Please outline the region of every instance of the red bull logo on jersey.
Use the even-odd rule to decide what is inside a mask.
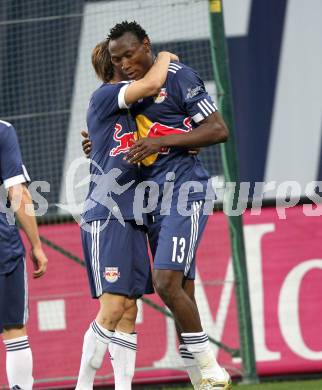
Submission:
[[[173,134],[177,134],[190,131],[192,130],[191,117],[185,118],[183,122],[183,128],[179,128],[173,127],[157,122],[153,122],[148,118],[144,115],[139,115],[135,117],[138,129],[138,134],[139,138],[149,137],[153,138]],[[163,148],[160,153],[153,154],[142,161],[143,164],[147,166],[152,165],[156,160],[159,154],[165,154],[169,153],[170,148]]]
[[[133,132],[129,132],[123,133],[121,136],[120,134],[122,130],[122,125],[116,123],[115,127],[115,131],[113,137],[113,139],[119,144],[111,150],[109,154],[109,155],[114,157],[122,153],[126,153],[129,149],[135,142],[135,135]]]
[[[118,271],[118,267],[105,267],[104,277],[106,281],[110,283],[114,283],[118,280],[120,276],[120,272]]]
[[[154,99],[154,102],[158,104],[162,103],[167,97],[167,95],[166,88],[162,88],[159,93]]]

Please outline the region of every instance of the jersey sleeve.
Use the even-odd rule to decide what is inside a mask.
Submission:
[[[30,178],[26,169],[22,161],[21,153],[15,129],[12,125],[9,125],[4,128],[2,128],[0,133],[1,137],[0,148],[0,170],[1,180],[3,183],[5,188],[7,189],[12,186],[30,181]]]
[[[107,84],[102,86],[92,97],[90,102],[93,106],[98,116],[102,120],[106,120],[110,116],[115,114],[118,110],[128,108],[125,102],[125,92],[130,83],[118,83],[116,84]]]
[[[206,90],[203,82],[196,72],[189,68],[181,68],[175,75],[175,94],[178,96],[180,103],[179,103],[196,124],[200,123],[203,120],[213,113],[217,111],[217,107]]]

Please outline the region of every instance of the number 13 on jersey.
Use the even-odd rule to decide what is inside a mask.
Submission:
[[[179,238],[174,236],[173,238],[172,236],[173,243],[172,262],[176,262],[181,263],[184,261],[185,255],[186,240],[183,237]]]

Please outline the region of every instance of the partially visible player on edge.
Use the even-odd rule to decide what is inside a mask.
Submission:
[[[155,181],[159,186],[159,197],[157,207],[150,215],[149,238],[154,260],[154,269],[153,273],[154,285],[159,295],[171,311],[181,332],[181,342],[180,351],[195,387],[201,390],[214,389],[227,389],[231,387],[229,374],[218,364],[210,347],[208,337],[203,330],[194,296],[195,260],[196,251],[207,221],[207,215],[203,213],[209,176],[198,157],[187,154],[187,148],[206,146],[227,141],[228,130],[211,98],[206,91],[203,82],[194,70],[179,62],[171,62],[167,79],[158,96],[147,98],[131,106],[131,112],[136,120],[139,139],[129,152],[128,158],[132,163],[143,162],[141,168],[143,179]],[[112,28],[109,35],[109,50],[114,67],[121,67],[130,79],[140,80],[155,62],[149,38],[143,28],[135,22],[122,22]],[[179,187],[190,181],[199,182],[199,187],[195,190],[187,187],[184,191],[188,201],[188,209],[192,209],[192,215],[184,216],[178,211]],[[173,193],[169,209],[162,213],[162,196],[166,185],[168,193]]]
[[[121,81],[127,77],[118,70],[114,71],[107,50],[104,57],[104,69],[101,74],[99,63],[102,58],[102,51],[108,42],[103,42],[94,49],[92,56],[92,63],[98,75],[104,82],[92,95],[87,114],[87,126],[92,145],[90,170],[91,174],[90,189],[86,200],[81,232],[83,248],[92,295],[100,300],[100,310],[84,336],[83,352],[76,390],[92,390],[96,371],[102,364],[105,354],[109,350],[114,372],[116,390],[130,390],[135,366],[137,338],[135,331],[135,323],[137,312],[136,299],[146,293],[153,293],[150,265],[148,255],[145,229],[135,223],[133,212],[133,204],[136,185],[139,181],[139,169],[125,161],[124,156],[134,142],[135,123],[127,110],[127,105],[137,101],[141,98],[157,94],[165,81],[170,61],[178,57],[166,52],[159,53],[154,65],[142,80],[131,83]],[[120,169],[122,173],[118,181],[119,186],[125,185],[128,189],[118,195],[114,193],[106,194],[107,188],[111,184],[106,178],[113,169]],[[113,207],[113,214],[104,204],[107,195],[111,197],[117,206]],[[124,226],[120,223],[117,214],[124,220]],[[97,199],[96,206],[87,208]],[[126,186],[130,181],[132,186]]]
[[[0,330],[6,349],[6,371],[10,389],[16,389],[31,390],[33,385],[33,360],[32,353],[28,340],[26,325],[28,318],[28,289],[24,247],[18,229],[15,224],[14,215],[15,214],[31,245],[31,251],[30,256],[34,266],[33,278],[39,278],[45,273],[48,261],[42,249],[32,203],[32,198],[25,184],[30,181],[29,176],[23,163],[15,129],[10,123],[0,120],[0,181],[1,185],[0,216]]]

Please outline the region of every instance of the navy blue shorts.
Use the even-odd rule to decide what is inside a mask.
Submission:
[[[105,221],[95,221],[88,223],[91,227],[90,232],[81,229],[81,235],[83,248],[89,281],[91,292],[93,298],[98,298],[104,293],[111,293],[123,295],[132,298],[136,298],[145,294],[149,294],[154,292],[152,281],[151,268],[148,253],[146,232],[141,226],[137,226],[134,221],[125,221],[125,226],[123,226],[116,220],[110,220],[106,226],[102,229]]]
[[[8,274],[0,275],[0,332],[1,334],[4,328],[13,326],[21,326],[26,324],[29,316],[28,303],[28,292],[27,277],[25,259],[21,258],[14,270]]]
[[[157,215],[150,217],[148,227],[148,233],[151,251],[154,259],[154,269],[161,269],[182,271],[187,279],[195,279],[195,258],[197,249],[208,219],[208,215],[203,215],[203,209],[204,201],[196,201],[191,204],[193,213],[189,216],[180,216],[177,212],[169,215]]]

